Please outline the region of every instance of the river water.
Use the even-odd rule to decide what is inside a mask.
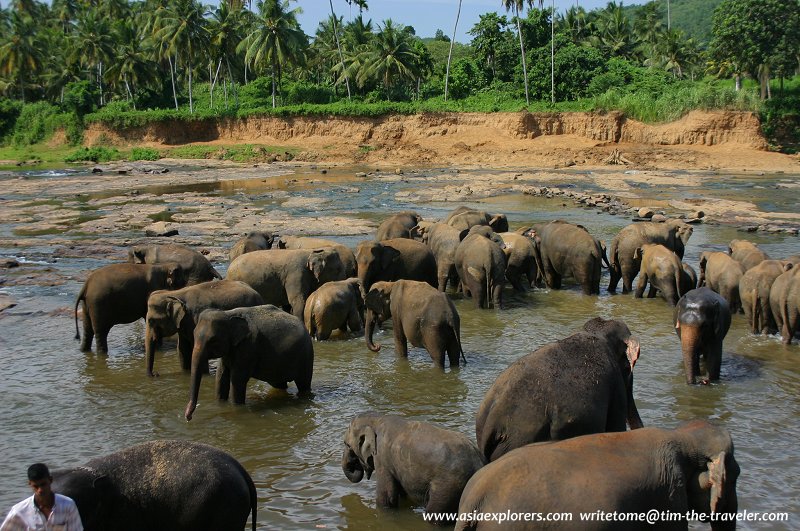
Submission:
[[[506,290],[504,310],[474,310],[470,300],[454,300],[462,321],[462,336],[468,364],[459,370],[436,370],[425,351],[411,347],[408,360],[395,358],[390,330],[375,334],[384,347],[377,355],[368,351],[361,336],[315,343],[314,398],[298,400],[292,383],[287,394],[251,379],[245,407],[213,400],[213,378],[203,379],[198,410],[190,424],[183,419],[189,381],[179,367],[173,343],[167,341],[155,362],[160,378],[145,377],[143,323],[115,326],[109,337],[110,355],[81,354],[73,337],[74,322],[69,311],[88,271],[108,262],[92,256],[47,259],[50,235],[43,234],[27,247],[0,248],[0,256],[47,261],[52,272],[68,280],[52,286],[20,282],[0,283],[0,291],[16,300],[19,305],[0,314],[1,379],[0,452],[6,465],[0,469],[0,513],[29,494],[24,473],[30,463],[43,460],[53,468],[79,465],[91,458],[151,439],[174,438],[201,441],[223,449],[239,459],[255,480],[259,495],[259,529],[426,529],[420,509],[406,506],[394,512],[375,509],[373,480],[351,485],[341,472],[342,437],[352,415],[368,410],[399,414],[474,436],[474,418],[481,400],[497,375],[516,359],[542,345],[569,335],[594,316],[623,319],[641,342],[642,352],[636,367],[635,397],[644,425],[671,428],[683,421],[699,417],[713,419],[731,430],[742,472],[738,482],[739,510],[789,512],[790,520],[784,528],[800,528],[800,487],[797,480],[797,443],[800,435],[800,345],[783,346],[779,338],[749,335],[742,315],[737,315],[725,341],[721,383],[708,386],[685,385],[679,343],[671,322],[671,308],[661,299],[638,300],[629,295],[607,295],[604,273],[601,296],[585,297],[575,285],[560,291],[537,289],[522,295]],[[444,217],[454,203],[407,204],[396,201],[395,193],[419,184],[360,178],[356,194],[323,184],[290,190],[289,196],[328,197],[327,210],[375,221],[398,209],[414,208],[427,218]],[[593,235],[608,242],[629,219],[564,204],[564,200],[512,195],[465,204],[508,215],[512,227],[559,218],[583,224]],[[793,235],[739,232],[733,227],[697,224],[685,257],[696,269],[701,251],[724,250],[730,239],[747,237],[776,258],[800,252],[800,240]],[[776,181],[797,180],[796,176],[718,177],[706,190],[749,201],[757,191],[759,209],[786,208],[796,211],[800,196],[797,188],[774,190]],[[179,188],[209,196],[248,198],[235,185]],[[61,234],[79,245],[94,238],[76,228]],[[660,199],[689,192],[653,189],[650,193]],[[19,231],[23,223],[0,226],[2,235]],[[353,247],[364,235],[335,238]],[[292,211],[299,216],[314,215],[314,210],[296,206]],[[268,201],[253,208],[273,209],[280,201]],[[258,183],[248,182],[247,194],[258,193]],[[59,199],[56,191],[34,200]],[[214,264],[223,273],[227,264]]]

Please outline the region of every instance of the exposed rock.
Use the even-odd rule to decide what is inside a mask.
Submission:
[[[665,222],[668,218],[663,214],[658,213],[660,214],[655,214],[650,218],[652,222]]]
[[[9,258],[0,258],[0,268],[9,269],[19,267],[20,264],[17,260]]]
[[[175,236],[179,234],[176,224],[171,224],[161,221],[162,222],[157,222],[145,228],[145,234],[149,237],[166,237]]]
[[[656,212],[652,209],[648,207],[642,207],[640,208],[639,208],[637,213],[640,218],[652,218],[655,213]]]
[[[18,304],[11,297],[5,294],[0,293],[0,312],[14,307]]]
[[[705,212],[701,210],[700,210],[689,213],[687,217],[690,219],[700,219],[704,217],[705,216]]]

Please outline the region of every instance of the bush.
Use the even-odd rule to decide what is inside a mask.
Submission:
[[[452,64],[450,75],[450,80],[448,88],[453,98],[457,99],[461,99],[465,98],[471,94],[475,94],[479,89],[485,86],[486,82],[481,69],[475,62],[469,59],[461,59]]]
[[[578,46],[570,42],[560,42],[557,46],[553,60],[556,101],[576,100],[590,94],[587,87],[595,76],[605,67],[605,61],[598,50],[591,48]],[[530,89],[533,96],[542,100],[547,100],[551,98],[551,51],[550,46],[544,46],[535,50],[530,54],[531,64],[529,72]]]
[[[119,160],[121,157],[119,151],[114,148],[109,148],[101,146],[95,146],[97,147],[87,148],[85,147],[77,150],[65,158],[65,162],[84,162],[88,161],[97,162],[106,162],[112,160]]]
[[[4,138],[11,133],[23,106],[22,102],[5,98],[0,98],[0,138]]]
[[[65,87],[63,96],[62,109],[78,116],[82,116],[91,112],[94,110],[94,103],[97,99],[97,88],[95,84],[87,80],[68,83]]]
[[[60,126],[64,126],[66,115],[60,114],[58,108],[46,102],[40,102],[24,105],[15,124],[12,141],[15,146],[20,147],[35,144],[41,142],[53,134],[53,132]]]
[[[144,147],[138,147],[132,149],[128,160],[135,161],[139,160],[150,161],[155,161],[160,158],[160,154],[158,150],[152,148]]]
[[[332,102],[335,97],[332,89],[326,86],[302,81],[295,81],[284,84],[283,103],[288,105],[305,103],[318,104],[326,104]]]

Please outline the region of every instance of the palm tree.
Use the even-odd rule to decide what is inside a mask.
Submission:
[[[77,16],[79,9],[77,0],[53,0],[52,6],[51,10],[59,22],[65,35],[69,33],[74,29],[74,22]]]
[[[114,32],[117,43],[115,59],[107,74],[112,79],[121,80],[125,87],[127,100],[132,102],[133,108],[136,109],[135,91],[137,87],[155,79],[155,66],[149,58],[151,53],[147,46],[146,41],[141,38],[131,20],[119,20],[115,25]]]
[[[96,77],[100,94],[100,105],[105,105],[103,86],[104,66],[113,57],[114,41],[112,37],[108,20],[99,16],[96,10],[89,9],[83,13],[78,22],[75,46],[73,50],[74,58],[82,65],[89,68],[96,68]]]
[[[237,2],[221,2],[218,7],[212,14],[211,22],[208,29],[213,58],[217,60],[216,73],[210,81],[211,106],[213,109],[213,93],[219,73],[224,61],[230,82],[234,90],[234,96],[238,99],[231,63],[236,57],[236,46],[243,40],[246,20],[242,1]]]
[[[25,84],[30,81],[31,77],[41,69],[43,62],[43,51],[40,45],[41,43],[37,36],[37,26],[32,17],[17,10],[12,10],[9,15],[7,32],[4,32],[2,43],[0,47],[0,72],[6,77],[15,81],[20,91],[20,95],[23,102],[25,101]]]
[[[514,9],[513,10],[515,14],[519,39],[523,71],[524,82],[526,101],[526,105],[530,103],[526,60],[525,57],[525,51],[522,36],[520,22],[520,13],[524,8],[525,0],[502,0],[502,4],[507,11]],[[528,4],[530,5],[532,1],[528,0]]]
[[[447,100],[449,75],[453,48],[455,42],[457,30],[458,22],[459,21],[462,4],[462,0],[459,0],[457,14],[454,26],[453,35],[451,39],[450,44],[447,62],[445,79],[444,100],[445,102]]]
[[[391,99],[391,88],[398,82],[404,80],[413,80],[415,76],[415,67],[417,60],[411,41],[410,34],[391,20],[387,19],[374,40],[373,45],[366,53],[360,70],[356,79],[360,86],[373,79],[380,80],[386,90],[387,100]]]
[[[344,60],[338,34],[337,21],[333,6],[332,0],[329,0],[330,7],[333,26],[333,33],[335,40],[345,81],[347,90],[348,97],[348,101],[350,101],[351,97],[350,87],[349,83],[349,79],[347,75],[347,71],[344,67]]]
[[[657,48],[663,34],[663,26],[661,16],[660,5],[656,1],[651,1],[643,6],[638,12],[634,25],[634,33],[639,43],[640,52],[645,56],[645,62],[654,63],[657,59]]]
[[[263,0],[258,3],[258,13],[253,31],[236,47],[238,51],[245,51],[245,63],[261,69],[265,63],[269,65],[272,79],[272,106],[276,108],[276,81],[279,81],[284,63],[300,62],[304,57],[307,40],[305,35],[299,26],[296,17],[301,8],[289,9],[290,0]]]
[[[613,56],[622,56],[628,58],[631,56],[632,48],[632,34],[629,20],[625,14],[622,3],[618,4],[614,1],[610,1],[602,12],[601,10],[595,23],[597,32],[592,38],[592,44],[596,47],[602,50],[607,54]]]

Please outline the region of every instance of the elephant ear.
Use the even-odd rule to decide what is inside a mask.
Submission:
[[[641,247],[637,247],[639,248],[636,248],[633,255],[633,259],[636,260],[641,260],[643,256],[644,252],[643,248]]]
[[[393,248],[387,246],[383,246],[382,248],[381,263],[382,269],[385,270],[390,268],[392,263],[399,259],[401,255],[399,251]]]
[[[727,479],[725,464],[726,454],[723,450],[708,463],[708,483],[710,487],[710,508],[711,512],[717,512],[724,493]]]
[[[169,265],[167,276],[167,286],[171,289],[175,289],[179,288],[185,284],[184,272],[180,265],[176,264]]]
[[[459,234],[459,241],[463,241],[469,233],[469,229],[464,229],[466,230],[462,230]]]
[[[367,464],[370,469],[374,470],[375,467],[374,462],[374,456],[377,455],[377,434],[371,426],[366,426],[363,433],[360,438],[359,447],[360,453],[364,462]]]
[[[324,253],[324,249],[316,249],[310,252],[307,264],[308,268],[313,274],[318,283],[320,281],[322,274],[325,269],[326,261],[323,255]]]
[[[172,318],[176,326],[180,329],[188,313],[184,302],[175,297],[169,297],[166,304],[167,312]]]

